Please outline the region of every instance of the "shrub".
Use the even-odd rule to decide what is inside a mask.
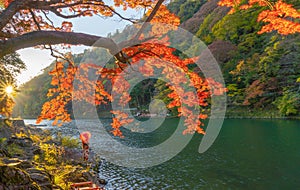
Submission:
[[[54,165],[60,163],[61,161],[62,155],[64,151],[65,150],[61,147],[59,147],[54,144],[41,144],[40,147],[41,148],[43,152],[41,158],[42,159],[48,164],[50,165]]]
[[[63,137],[62,137],[61,141],[61,145],[64,147],[73,148],[79,148],[80,144],[80,143],[79,139],[75,139],[71,137],[67,136]]]

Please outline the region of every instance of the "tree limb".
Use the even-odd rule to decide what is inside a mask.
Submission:
[[[27,33],[20,36],[3,41],[0,41],[0,58],[7,54],[11,53],[20,49],[31,47],[34,47],[38,45],[48,44],[53,45],[61,44],[80,45],[93,46],[102,47],[108,49],[111,54],[118,56],[119,49],[117,44],[111,39],[103,37],[81,33],[70,32],[50,31],[36,31]],[[122,57],[117,58],[122,60]]]
[[[13,38],[18,36],[19,35],[8,33],[9,32],[4,32],[0,31],[0,38]]]
[[[150,14],[147,18],[145,22],[144,22],[142,26],[134,38],[135,40],[139,38],[142,33],[147,25],[154,17],[157,12],[162,4],[164,0],[158,0],[157,4],[155,6]]]
[[[26,5],[27,1],[12,1],[7,8],[3,10],[0,14],[0,30],[2,30],[11,19],[20,9]]]
[[[33,47],[40,45],[55,45],[59,44],[82,45],[100,47],[108,49],[110,53],[116,57],[120,62],[126,63],[127,61],[126,57],[124,56],[119,47],[124,47],[128,45],[132,44],[132,41],[139,42],[138,38],[143,31],[146,23],[144,24],[134,39],[124,42],[118,46],[112,39],[81,33],[72,32],[50,31],[35,31],[24,34],[16,37],[14,36],[9,36],[12,38],[4,39],[0,40],[0,57],[4,57],[3,56],[24,48]],[[33,0],[16,0],[11,2],[7,8],[2,12],[0,14],[0,32],[17,12],[22,9],[27,8],[39,9],[39,7],[43,7],[46,3],[47,5],[60,2],[62,0],[41,1],[37,1],[34,5]],[[156,4],[151,13],[147,19],[146,22],[150,22],[153,18],[156,13],[164,0],[158,0],[157,4]],[[41,10],[48,10],[53,12],[53,6],[50,6]],[[125,20],[130,20],[123,17],[117,14],[114,10],[110,8],[110,10]],[[8,37],[7,34],[2,32],[2,37]],[[102,4],[98,5],[105,7],[109,9],[108,7]],[[37,20],[33,21],[38,25]],[[33,15],[34,19],[35,14],[31,11]]]

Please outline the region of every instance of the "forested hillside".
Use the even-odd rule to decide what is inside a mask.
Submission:
[[[287,36],[283,36],[275,32],[264,34],[257,34],[261,27],[261,23],[257,22],[257,16],[260,10],[255,7],[247,10],[237,11],[232,14],[227,14],[229,8],[217,6],[218,0],[207,1],[195,12],[194,7],[198,7],[201,1],[185,1],[175,0],[170,6],[171,10],[180,15],[183,9],[187,12],[193,12],[194,14],[183,18],[181,26],[193,33],[208,45],[208,46],[221,66],[228,90],[228,107],[230,116],[237,115],[245,116],[270,117],[290,116],[299,114],[300,110],[300,39],[299,34]],[[287,3],[294,3],[296,8],[300,9],[300,2],[292,0]],[[192,46],[189,51],[194,51]]]
[[[47,98],[47,92],[50,87],[51,78],[48,74],[52,67],[53,69],[54,64],[51,64],[50,66],[44,69],[43,74],[40,75],[33,78],[29,81],[21,86],[19,90],[20,90],[15,100],[16,102],[13,113],[14,116],[20,116],[26,118],[36,118],[40,113],[43,103],[46,102]]]
[[[175,0],[167,6],[171,11],[179,16],[182,22],[181,27],[189,31],[206,43],[217,60],[222,70],[228,92],[228,116],[272,117],[291,116],[296,116],[300,114],[300,35],[298,34],[283,36],[275,32],[260,34],[256,34],[261,28],[261,23],[257,21],[257,16],[260,10],[256,7],[241,11],[237,10],[234,14],[227,14],[229,9],[225,7],[221,7],[217,5],[218,0],[201,0],[197,1],[191,0]],[[53,65],[44,70],[43,74],[33,79],[21,87],[22,95],[26,97],[23,102],[16,107],[15,114],[24,113],[25,117],[38,115],[42,105],[46,100],[47,89],[51,87],[50,83],[51,79],[48,73]],[[164,97],[161,81],[149,80],[138,85],[132,93],[132,106],[136,107],[145,108],[149,99],[154,96]],[[97,52],[88,50],[84,53],[95,57],[107,56],[102,52]],[[114,37],[120,39],[125,37],[127,32],[114,34]],[[188,47],[189,51],[196,51],[193,46],[189,47],[190,44],[183,42],[181,46]],[[300,9],[300,2],[295,0],[288,1],[294,4],[296,8]],[[82,57],[82,54],[74,56],[75,62],[79,62]],[[157,94],[154,87],[159,88],[162,94]],[[145,91],[145,86],[150,87]]]

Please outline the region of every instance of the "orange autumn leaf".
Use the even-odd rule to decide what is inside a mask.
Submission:
[[[300,18],[300,12],[293,8],[292,5],[287,4],[279,0],[279,1],[275,3],[272,10],[266,10],[261,12],[258,16],[258,21],[262,21],[267,23],[269,24],[264,25],[260,31],[257,33],[261,34],[266,32],[270,32],[276,29],[278,33],[285,35],[291,34],[295,33],[300,32],[300,23],[292,20],[290,19],[292,18],[297,19],[295,18]]]

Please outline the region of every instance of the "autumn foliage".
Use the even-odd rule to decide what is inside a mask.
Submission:
[[[150,32],[152,36],[157,36],[179,26],[179,18],[168,10],[161,0],[115,0],[109,5],[99,0],[84,1],[78,0],[57,0],[43,1],[25,0],[21,1],[3,0],[1,6],[11,10],[2,13],[12,17],[5,23],[0,21],[1,32],[0,39],[5,42],[1,44],[0,56],[7,54],[9,50],[39,45],[50,50],[53,56],[57,57],[56,67],[49,73],[52,77],[52,89],[49,89],[48,95],[51,99],[44,104],[38,122],[44,119],[54,120],[53,125],[71,121],[71,116],[67,109],[73,101],[82,101],[96,106],[113,102],[122,108],[132,99],[127,91],[131,84],[122,77],[122,73],[125,69],[143,61],[144,65],[139,68],[139,72],[146,77],[151,77],[158,69],[171,83],[166,84],[171,91],[167,96],[172,100],[166,107],[177,109],[179,116],[183,117],[186,130],[182,133],[190,133],[197,132],[203,134],[205,133],[201,126],[203,125],[202,120],[206,119],[207,115],[202,113],[194,114],[192,110],[198,107],[206,107],[210,96],[223,94],[226,90],[221,84],[209,78],[205,79],[189,67],[195,63],[198,58],[183,59],[175,55],[176,49],[170,47],[168,35],[164,35],[157,41],[152,38],[148,39],[139,32],[135,38],[141,41],[138,45],[127,47],[114,52],[118,47],[109,39],[102,37],[105,46],[115,57],[115,68],[109,68],[98,66],[93,63],[87,63],[76,66],[70,56],[63,56],[51,45],[64,44],[71,44],[76,45],[85,43],[88,39],[92,42],[83,45],[91,45],[95,36],[84,36],[88,38],[79,41],[76,37],[65,39],[72,34],[73,23],[66,20],[61,22],[60,26],[56,26],[50,18],[51,14],[64,19],[98,15],[108,17],[115,15],[134,24],[137,20],[124,17],[115,10],[119,7],[124,10],[130,9],[144,9],[149,22],[154,23],[163,23],[169,25],[154,25]],[[239,0],[221,0],[218,5],[232,7],[231,13],[239,9],[248,9],[255,6],[264,8],[256,20],[266,23],[259,32],[259,34],[275,30],[284,35],[300,32],[300,25],[297,21],[300,17],[300,13],[290,5],[280,0],[274,3],[264,0],[249,0],[246,4]],[[111,111],[115,116],[112,121],[112,133],[117,136],[123,136],[120,127],[133,121],[121,109]],[[32,41],[18,46],[17,48],[4,45],[17,44],[25,34],[31,34]],[[114,92],[121,96],[114,98],[104,84],[108,81],[112,84]],[[47,31],[53,31],[52,35],[53,39],[47,39],[47,36],[40,36]],[[99,78],[91,80],[89,75],[99,75]],[[167,62],[175,65],[170,67]],[[14,10],[17,14],[11,16]],[[183,84],[190,84],[183,88]],[[95,90],[92,94],[86,93]],[[139,30],[144,30],[143,25]],[[78,37],[83,35],[76,33]],[[177,73],[185,73],[178,76]],[[76,85],[73,84],[76,77]],[[29,38],[25,36],[25,41]],[[153,60],[154,57],[159,59]]]
[[[153,76],[155,71],[160,70],[165,77],[171,81],[172,85],[167,82],[167,87],[173,91],[167,96],[173,100],[166,106],[169,108],[176,108],[180,116],[185,117],[185,124],[187,128],[183,133],[191,133],[196,132],[204,134],[201,120],[206,119],[207,115],[202,113],[195,115],[191,110],[196,109],[197,106],[208,106],[207,100],[212,94],[217,95],[223,94],[225,90],[222,85],[210,79],[202,79],[199,74],[188,68],[189,64],[194,64],[196,58],[182,59],[174,55],[175,49],[169,47],[164,44],[151,43],[147,42],[133,47],[124,48],[123,51],[131,60],[130,65],[119,63],[119,67],[112,69],[98,66],[94,64],[82,64],[78,68],[70,64],[65,69],[62,62],[57,62],[55,69],[49,73],[52,75],[52,84],[57,87],[49,90],[48,96],[53,97],[50,101],[44,104],[41,115],[38,120],[47,119],[54,119],[54,125],[58,122],[70,121],[70,115],[66,110],[66,104],[71,101],[84,101],[94,105],[106,104],[110,102],[115,102],[120,107],[124,107],[131,99],[128,89],[130,88],[130,83],[123,78],[122,73],[126,67],[131,67],[143,60],[144,64],[138,67],[138,72],[147,77]],[[113,129],[112,133],[117,136],[123,136],[120,127],[132,122],[134,120],[127,117],[129,116],[121,110],[113,110],[114,117],[111,124]],[[112,84],[114,93],[121,95],[117,98],[112,96],[104,87],[103,82],[109,80]],[[96,80],[89,80],[87,75],[93,75],[98,74],[100,78]],[[76,72],[80,72],[77,78],[78,82],[74,88],[73,82]],[[88,92],[95,88],[95,96],[90,96]],[[171,62],[174,66],[173,68],[164,62]],[[189,87],[183,87],[183,84],[188,84],[191,80]],[[160,59],[153,60],[153,56]],[[196,95],[192,92],[196,88]],[[184,75],[177,74],[184,73]]]
[[[218,95],[223,94],[225,90],[222,85],[210,79],[202,79],[199,74],[188,68],[189,65],[194,64],[197,58],[186,59],[182,59],[174,54],[176,49],[169,47],[168,36],[164,36],[161,40],[148,40],[138,45],[122,49],[123,54],[127,56],[127,62],[123,62],[116,60],[117,67],[110,69],[91,63],[82,64],[78,67],[73,63],[65,63],[62,61],[57,62],[55,68],[48,74],[52,75],[52,84],[56,88],[49,89],[48,96],[53,98],[50,101],[45,103],[38,121],[39,122],[44,119],[54,119],[53,125],[60,124],[71,120],[71,117],[66,108],[68,103],[72,101],[83,101],[94,105],[107,104],[114,101],[120,107],[124,107],[131,99],[129,92],[130,83],[122,78],[122,74],[123,70],[136,64],[143,60],[144,62],[143,66],[138,67],[140,73],[147,77],[153,76],[155,70],[160,70],[166,78],[170,80],[172,84],[167,83],[167,87],[173,91],[167,96],[173,100],[166,106],[169,108],[176,108],[180,116],[185,117],[185,124],[187,128],[183,133],[191,133],[196,132],[204,134],[206,132],[200,127],[204,124],[200,121],[207,118],[207,114],[197,113],[196,115],[191,111],[200,106],[204,107],[208,105],[207,100],[212,94]],[[177,27],[180,23],[178,18],[167,10],[165,5],[161,5],[155,16],[150,23],[164,23],[169,25],[153,25],[149,35],[153,36],[159,36],[160,34]],[[112,121],[112,133],[117,136],[123,136],[120,127],[134,121],[128,117],[128,115],[121,110],[113,110],[112,113],[115,116]],[[113,92],[121,95],[117,98],[112,96],[104,87],[104,82],[110,81],[113,87]],[[125,9],[134,5],[121,3],[121,1],[116,1],[117,6],[122,6]],[[90,80],[88,75],[99,75],[100,77],[95,80]],[[181,85],[187,83],[191,81],[190,86],[185,88]],[[95,93],[92,97],[88,92],[95,89]],[[145,15],[150,16],[152,9],[151,7]],[[164,62],[174,63],[174,67],[169,66]],[[77,83],[74,87],[75,74]],[[144,36],[142,35],[138,38],[143,40]],[[184,73],[184,75],[178,75],[178,73]],[[196,88],[196,94],[192,92]],[[153,61],[153,57],[158,58]]]

